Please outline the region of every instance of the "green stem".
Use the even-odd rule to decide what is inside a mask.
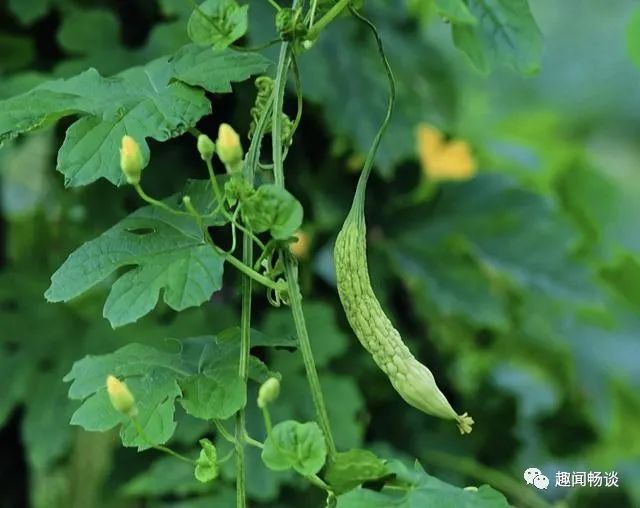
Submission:
[[[172,456],[182,461],[195,465],[196,463],[195,461],[187,457],[182,455],[167,447],[160,445],[152,445],[149,439],[147,438],[141,425],[137,418],[133,417],[131,419],[138,434],[146,443],[154,449],[162,452]]]
[[[247,385],[251,330],[250,326],[251,310],[251,299],[252,285],[250,275],[242,278],[241,295],[241,325],[239,371],[239,376],[243,379],[245,390]],[[246,469],[244,448],[247,436],[246,427],[246,415],[243,407],[236,415],[236,450],[237,454],[236,469],[236,508],[246,508]],[[259,159],[259,151],[267,120],[271,107],[270,102],[265,107],[258,121],[245,161],[244,176],[248,183],[253,184],[256,166]],[[253,247],[251,237],[243,233],[243,266],[248,267],[253,266]]]
[[[264,448],[264,444],[259,441],[252,438],[247,435],[245,435],[244,440],[246,443],[257,448],[262,449]]]
[[[214,172],[211,160],[207,159],[205,161],[207,168],[212,188],[213,195],[217,202],[219,207],[222,207],[223,203],[223,197]]]
[[[283,164],[281,112],[283,107],[284,94],[289,67],[291,59],[291,49],[288,42],[284,42],[281,47],[273,90],[274,101],[273,102],[272,127],[272,152],[274,171],[274,180],[276,185],[284,188],[284,173],[282,169]]]
[[[332,492],[332,491],[331,487],[327,484],[319,477],[315,474],[311,475],[308,475],[304,477],[311,483],[316,486],[328,492]]]
[[[296,261],[287,250],[284,254],[285,275],[288,287],[289,301],[299,342],[299,346],[302,356],[319,425],[323,431],[329,452],[330,458],[336,455],[336,449],[313,355],[302,308],[300,289],[298,282]],[[284,92],[284,88],[291,58],[291,49],[288,43],[284,42],[281,47],[280,54],[274,86],[274,100],[272,120],[272,148],[274,172],[274,180],[277,185],[284,187],[283,150],[281,135],[281,114]]]
[[[191,216],[192,214],[188,212],[184,212],[180,210],[176,210],[172,208],[165,203],[161,201],[155,199],[146,194],[139,183],[137,183],[132,185],[136,191],[141,198],[146,202],[151,205],[161,208],[173,214],[178,215],[187,216]]]
[[[311,40],[315,40],[323,29],[337,17],[344,9],[348,7],[352,0],[339,0],[330,10],[311,27],[307,33],[307,39]]]
[[[262,408],[263,417],[267,436],[270,436],[272,432],[272,423],[270,414],[267,406],[266,406]]]
[[[236,441],[235,437],[230,434],[224,426],[219,420],[213,420],[214,425],[219,434],[226,440],[231,443],[235,445]]]
[[[289,304],[291,308],[299,342],[299,348],[302,356],[319,425],[323,431],[329,452],[330,457],[334,457],[337,451],[335,445],[326,408],[311,346],[302,307],[302,299],[298,282],[296,261],[291,254],[285,252],[285,274],[288,285]]]

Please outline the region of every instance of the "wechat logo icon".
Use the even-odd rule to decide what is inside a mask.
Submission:
[[[541,470],[537,468],[532,467],[525,470],[523,475],[524,479],[528,485],[532,484],[537,488],[541,490],[548,489],[549,481],[548,477],[542,474]]]

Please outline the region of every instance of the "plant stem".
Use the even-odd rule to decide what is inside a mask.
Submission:
[[[319,425],[323,431],[329,452],[330,458],[336,455],[336,449],[325,404],[302,309],[300,288],[298,282],[296,261],[289,252],[285,250],[284,255],[285,275],[287,280],[289,301],[299,342],[299,346],[302,356]],[[274,180],[277,185],[284,187],[283,150],[281,135],[281,113],[286,80],[291,59],[291,49],[289,43],[284,42],[281,47],[274,87],[274,102],[272,120],[272,146],[274,173]]]
[[[251,310],[251,295],[252,285],[250,276],[247,272],[242,278],[241,295],[241,325],[239,371],[239,376],[243,379],[245,390],[247,385],[251,330],[250,326]],[[246,429],[246,416],[243,407],[236,415],[236,451],[237,455],[236,466],[236,508],[246,508],[246,471],[244,447],[247,434]],[[244,178],[253,186],[255,171],[259,158],[260,146],[267,122],[268,116],[271,110],[271,104],[267,103],[257,123],[253,138],[245,159]],[[243,266],[248,267],[253,266],[253,249],[251,237],[243,232]]]
[[[291,49],[288,42],[284,42],[281,46],[275,80],[273,90],[274,99],[273,103],[272,126],[272,152],[274,171],[274,180],[276,185],[284,188],[284,180],[282,146],[282,135],[281,114],[283,106],[284,94],[289,67],[291,59]]]
[[[316,39],[322,30],[338,16],[344,9],[348,7],[352,0],[339,0],[330,10],[311,27],[307,33],[307,39],[312,41]]]
[[[299,348],[302,356],[319,425],[323,431],[330,457],[335,457],[336,449],[324,400],[306,325],[302,307],[302,299],[298,282],[296,261],[290,253],[285,253],[285,273],[288,286],[288,294],[299,343]]]
[[[227,430],[224,426],[220,421],[214,419],[213,422],[218,432],[224,439],[230,443],[235,444],[236,440]]]
[[[142,427],[139,421],[136,417],[132,417],[132,421],[137,432],[140,437],[150,446],[154,449],[170,455],[182,461],[195,465],[195,461],[184,456],[167,447],[160,445],[152,445],[150,441],[146,436]]]

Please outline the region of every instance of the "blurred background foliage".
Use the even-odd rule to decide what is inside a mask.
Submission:
[[[450,26],[438,16],[430,0],[367,2],[366,10],[380,27],[398,83],[398,102],[368,194],[371,281],[416,355],[431,367],[453,405],[469,411],[477,421],[474,434],[461,440],[450,423],[426,417],[403,403],[351,334],[336,296],[331,255],[333,241],[348,208],[362,160],[385,108],[384,74],[367,33],[349,19],[338,20],[300,60],[306,114],[287,162],[287,185],[305,206],[304,241],[298,252],[311,337],[339,448],[368,445],[387,457],[417,457],[430,473],[460,485],[489,483],[505,493],[515,506],[545,506],[544,502],[581,508],[640,506],[640,390],[640,237],[639,118],[640,12],[631,0],[593,2],[537,0],[531,7],[545,39],[540,72],[527,78],[495,62],[479,72],[451,42]],[[87,434],[67,425],[78,402],[67,400],[63,374],[83,355],[106,353],[132,341],[155,343],[170,338],[212,333],[237,324],[238,290],[236,273],[227,272],[224,287],[207,306],[178,314],[163,306],[136,324],[113,331],[101,315],[107,284],[66,305],[43,302],[50,275],[73,249],[103,231],[140,205],[132,191],[102,181],[85,188],[64,190],[62,176],[55,172],[55,155],[68,123],[9,143],[0,152],[0,370],[4,384],[0,401],[0,507],[195,507],[233,505],[233,467],[230,463],[216,489],[196,482],[189,467],[170,458],[120,448],[113,434]],[[4,0],[0,5],[0,99],[20,93],[46,79],[69,76],[91,66],[108,75],[172,52],[187,42],[185,19],[193,7],[185,0]],[[186,137],[163,144],[152,143],[152,163],[144,180],[150,193],[165,197],[181,187],[187,177],[203,177],[192,138]],[[285,507],[322,500],[291,474],[267,472],[251,449],[248,488],[252,506]],[[269,365],[283,374],[283,395],[274,409],[276,419],[314,417],[299,356],[284,350],[266,353]],[[245,82],[232,95],[213,97],[214,114],[198,126],[211,134],[220,122],[230,122],[246,134],[255,89]],[[555,471],[619,471],[620,488],[553,488]],[[255,327],[272,334],[294,334],[287,310],[273,310],[259,297]],[[250,46],[272,39],[272,12],[264,2],[251,2]],[[187,450],[211,430],[181,413],[173,445]],[[535,494],[523,483],[521,471],[535,465],[552,478],[549,490]],[[436,178],[432,167],[463,162],[468,169],[456,179]],[[250,430],[261,438],[259,415],[249,415]],[[427,140],[431,159],[423,158]],[[420,125],[428,137],[416,137]]]

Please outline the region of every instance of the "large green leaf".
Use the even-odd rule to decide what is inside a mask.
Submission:
[[[244,406],[246,399],[245,391],[234,388],[236,384],[240,347],[238,341],[225,338],[225,333],[219,338],[207,336],[183,340],[179,353],[171,352],[135,343],[126,346],[110,354],[99,356],[88,356],[76,362],[63,380],[72,382],[69,391],[69,398],[84,400],[73,416],[71,423],[92,431],[105,431],[122,423],[120,435],[125,446],[137,446],[140,450],[168,441],[174,433],[176,423],[174,419],[175,403],[177,398],[187,412],[200,418],[227,418]],[[113,408],[106,391],[106,379],[108,375],[114,375],[124,380],[135,398],[138,411],[137,419],[143,432],[139,432],[134,421],[127,416],[119,413]],[[217,383],[206,385],[210,392],[199,392],[193,388],[194,383],[205,382],[212,379]]]
[[[393,218],[398,226],[391,242],[384,242],[397,270],[409,289],[421,301],[434,305],[443,315],[463,317],[472,323],[505,330],[509,322],[507,307],[509,292],[515,289],[558,300],[586,303],[597,302],[600,294],[593,274],[572,255],[578,237],[551,200],[523,189],[510,179],[496,175],[482,175],[469,182],[444,186],[435,202],[409,209]]]
[[[133,322],[151,311],[155,307],[162,289],[164,301],[176,311],[201,304],[209,299],[213,292],[221,288],[224,257],[219,251],[205,241],[202,230],[193,218],[187,215],[176,215],[158,207],[148,206],[138,210],[95,239],[84,244],[72,254],[53,275],[51,285],[44,295],[51,302],[67,301],[94,287],[120,268],[136,266],[120,276],[113,284],[104,308],[104,315],[114,327]],[[208,182],[194,181],[186,190],[201,214],[209,214],[215,207]],[[178,210],[180,201],[177,195],[164,202]],[[216,217],[209,222],[215,223]]]
[[[386,508],[390,506],[402,508],[421,508],[425,507],[434,508],[508,508],[509,504],[502,494],[485,485],[477,489],[464,489],[450,485],[426,473],[417,462],[413,470],[408,470],[395,461],[389,464],[400,479],[411,483],[403,488],[384,489],[380,492],[363,488],[355,490],[343,495],[338,498],[338,508]]]
[[[230,52],[222,55],[211,52],[199,53],[197,48],[186,46],[174,59],[160,58],[143,67],[130,69],[112,78],[104,78],[94,68],[72,78],[45,83],[26,93],[3,102],[0,107],[0,143],[16,136],[45,126],[63,117],[76,114],[86,114],[70,127],[58,155],[58,170],[64,174],[66,184],[72,186],[85,185],[103,177],[119,186],[124,180],[119,164],[119,147],[124,134],[135,138],[141,146],[145,163],[150,159],[146,138],[164,141],[182,134],[210,111],[211,107],[202,90],[179,81],[181,73],[191,83],[203,85],[217,92],[231,91],[230,82],[243,79],[266,68],[266,61],[249,53],[238,55]],[[224,64],[228,56],[234,71],[229,70],[229,63]],[[217,68],[222,69],[220,76],[215,74]],[[196,58],[198,66],[190,68]]]
[[[468,10],[478,20],[475,24],[468,21],[460,22],[453,19],[453,37],[455,45],[467,54],[472,62],[480,71],[487,72],[496,62],[505,63],[525,74],[532,74],[538,70],[542,49],[542,36],[529,8],[528,0],[468,0]]]

